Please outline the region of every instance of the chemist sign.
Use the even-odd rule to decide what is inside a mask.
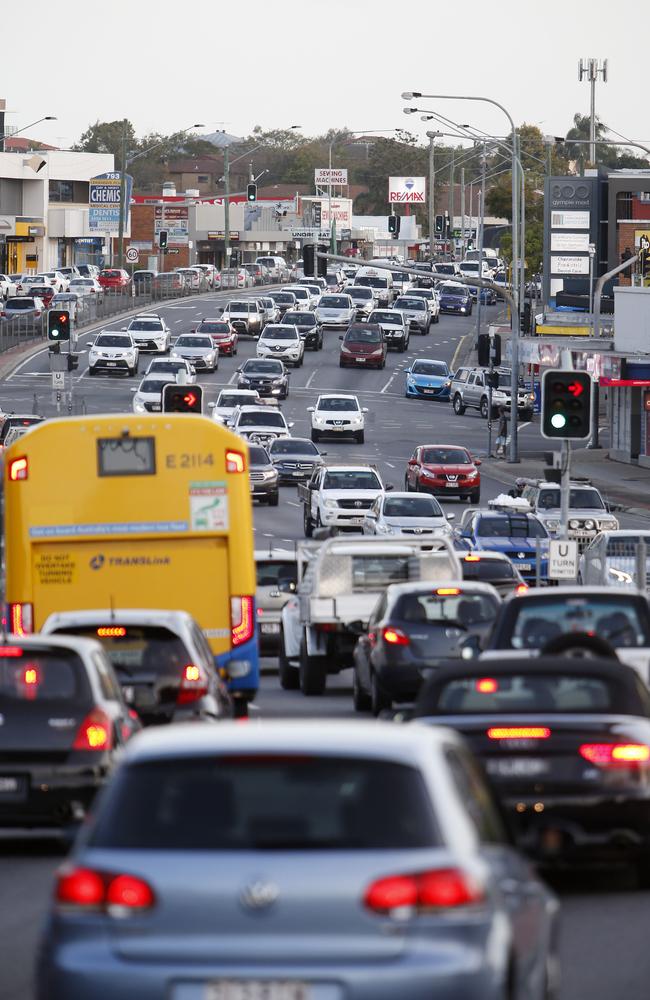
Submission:
[[[89,229],[94,232],[109,233],[116,236],[119,230],[120,210],[120,172],[108,172],[90,179],[89,184]],[[124,223],[124,228],[128,230],[128,208],[130,199],[132,183],[132,177],[126,174],[126,207]]]

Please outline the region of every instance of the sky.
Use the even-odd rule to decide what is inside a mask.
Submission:
[[[608,59],[608,82],[597,84],[596,109],[601,119],[628,138],[650,141],[650,120],[641,111],[648,95],[642,49],[635,40],[650,35],[650,6],[643,0],[630,0],[619,8],[608,0],[518,0],[466,0],[461,4],[440,0],[250,0],[189,5],[163,0],[114,0],[107,5],[66,0],[62,24],[45,31],[30,31],[28,44],[5,45],[2,60],[8,129],[17,129],[49,114],[58,117],[23,133],[64,149],[74,143],[91,122],[130,118],[138,136],[152,132],[171,133],[202,121],[208,133],[220,129],[244,137],[257,125],[267,130],[298,124],[306,136],[345,126],[355,131],[404,127],[422,137],[435,125],[422,123],[419,114],[403,115],[402,91],[486,96],[504,104],[516,122],[536,123],[544,134],[565,135],[575,112],[589,112],[590,86],[577,80],[579,57]],[[495,135],[504,135],[508,124],[501,111],[480,102],[437,100],[409,102]],[[52,24],[52,2],[31,0],[29,17],[32,24]]]

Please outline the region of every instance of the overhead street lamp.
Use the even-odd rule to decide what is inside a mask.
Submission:
[[[49,116],[49,115],[40,118],[33,122],[21,127],[21,128],[11,132],[5,132],[0,138],[0,151],[4,151],[4,140],[7,138],[11,138],[32,127],[39,124],[44,121],[58,120],[56,116]]]
[[[118,266],[122,269],[124,262],[124,233],[126,213],[126,168],[137,159],[149,153],[167,142],[176,135],[181,135],[194,129],[205,127],[199,123],[178,131],[171,136],[153,144],[145,149],[128,156],[126,146],[126,118],[123,122],[122,150],[120,180],[120,205],[118,231]]]

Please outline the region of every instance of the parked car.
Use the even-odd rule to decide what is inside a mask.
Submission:
[[[267,256],[258,256],[254,262],[261,265],[267,269],[270,281],[280,283],[288,280],[290,276],[290,270],[286,262],[285,258],[275,255],[269,255]]]
[[[109,268],[101,271],[97,279],[100,285],[108,292],[123,291],[131,287],[131,277],[125,270],[121,269]]]
[[[44,285],[32,284],[30,287],[30,294],[35,297],[41,299],[46,309],[49,309],[52,300],[55,294],[55,288],[51,285]]]
[[[13,281],[10,275],[0,273],[0,297],[4,299],[15,296],[17,293],[17,282]]]
[[[81,277],[98,278],[101,269],[96,265],[87,263],[77,265],[77,269]],[[63,274],[63,268],[58,270]],[[73,275],[67,275],[69,280]]]
[[[200,267],[188,267],[186,268],[175,268],[173,273],[179,274],[186,279],[186,286],[194,291],[201,292],[207,291],[210,286],[207,276]]]
[[[150,293],[154,290],[158,272],[150,269],[140,269],[134,271],[132,275],[132,282],[135,288],[136,294]]]
[[[154,291],[163,295],[179,295],[187,291],[188,286],[186,276],[175,272],[166,272],[164,273],[156,274],[151,286],[145,276],[140,282],[136,282],[136,291],[149,292]],[[205,282],[203,275],[200,281]]]
[[[392,707],[393,702],[411,702],[416,698],[424,677],[444,660],[455,659],[460,661],[464,643],[471,634],[484,639],[494,622],[501,603],[499,595],[489,584],[450,580],[442,586],[424,582],[391,584],[380,598],[354,648],[353,700],[356,711],[371,710],[375,716]]]
[[[251,495],[254,500],[264,501],[270,506],[278,506],[279,500],[279,479],[278,472],[271,460],[267,449],[258,444],[249,444],[249,474]]]
[[[387,343],[381,327],[379,325],[355,322],[349,326],[345,334],[338,337],[342,342],[340,351],[339,364],[341,368],[348,366],[356,367],[362,365],[369,368],[374,366],[379,369],[385,368],[387,351]]]
[[[100,303],[104,301],[104,290],[102,286],[96,278],[90,278],[80,277],[82,278],[71,279],[69,283],[69,291],[84,296],[94,297]]]
[[[481,477],[478,468],[481,464],[481,460],[473,457],[468,449],[458,446],[453,446],[431,444],[417,446],[407,464],[404,481],[405,489],[431,493],[435,495],[456,496],[460,499],[467,498],[471,504],[477,504],[480,500]]]
[[[248,263],[244,265],[245,270],[250,274],[254,286],[268,284],[270,280],[268,269],[259,263]]]
[[[90,304],[86,297],[76,292],[65,292],[54,295],[50,301],[49,308],[56,309],[65,310],[69,312],[71,321],[79,324],[84,322],[90,317]]]
[[[74,265],[72,266],[63,266],[57,269],[68,281],[74,278],[86,276],[90,277],[94,276],[98,277],[100,272],[100,268],[97,268],[97,274],[94,275],[82,273],[82,265],[78,266]]]
[[[277,721],[256,725],[186,726],[144,733],[126,750],[111,785],[63,869],[58,871],[38,953],[36,1000],[97,1000],[99,969],[104,997],[200,997],[209,1000],[316,999],[318,994],[349,1000],[449,996],[487,1000],[538,1000],[555,989],[558,902],[511,843],[492,792],[462,739],[450,728],[355,722]]]
[[[55,269],[53,270],[40,272],[36,277],[42,277],[47,279],[50,284],[54,287],[55,293],[64,292],[69,290],[69,281],[71,280],[68,276],[63,274],[60,270]]]

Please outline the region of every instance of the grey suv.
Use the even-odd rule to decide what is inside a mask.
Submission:
[[[489,400],[488,371],[482,368],[458,368],[451,379],[450,398],[455,414],[462,415],[468,407],[477,408],[484,418],[488,418]],[[511,372],[506,369],[496,369],[494,373],[495,384],[492,390],[492,417],[497,416],[500,406],[504,405],[508,411],[511,407]],[[521,379],[519,385],[517,403],[518,415],[525,420],[532,420],[534,404],[534,394],[525,387]]]

